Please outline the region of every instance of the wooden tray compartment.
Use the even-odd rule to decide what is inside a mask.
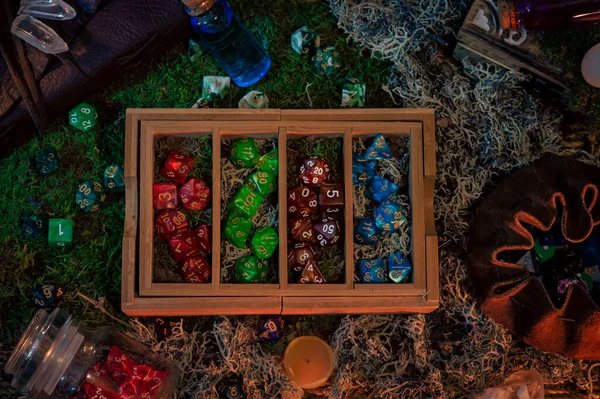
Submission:
[[[171,110],[128,110],[126,148],[127,211],[123,247],[123,311],[131,315],[285,314],[428,312],[436,308],[439,302],[439,284],[437,254],[437,240],[433,220],[433,192],[435,172],[434,116],[432,110],[421,109],[363,110],[305,110],[291,111],[269,110]],[[154,281],[152,268],[153,214],[151,192],[154,175],[154,146],[157,138],[165,135],[186,136],[199,134],[212,136],[212,188],[213,224],[212,280],[210,284],[162,283]],[[410,189],[412,226],[411,237],[414,277],[412,284],[358,284],[354,282],[355,266],[353,250],[352,173],[352,139],[361,135],[372,135],[379,132],[389,135],[394,134],[410,136]],[[279,228],[278,275],[272,284],[249,285],[221,282],[221,200],[220,189],[222,141],[241,136],[277,138],[279,150]],[[342,284],[294,284],[288,281],[287,250],[287,174],[287,142],[301,137],[317,135],[336,136],[343,140],[345,199],[344,247],[345,261],[344,268],[345,276]]]

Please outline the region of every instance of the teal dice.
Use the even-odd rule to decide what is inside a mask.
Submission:
[[[234,165],[239,168],[249,168],[255,166],[259,160],[261,156],[254,139],[246,138],[238,139],[234,141],[231,147],[230,155],[230,159],[233,164]]]
[[[80,104],[74,108],[70,111],[68,116],[70,125],[79,130],[83,131],[87,131],[94,128],[97,124],[98,114],[95,108],[89,104],[84,102]]]
[[[362,218],[359,222],[355,229],[354,234],[354,243],[362,245],[371,245],[375,244],[379,241],[381,234],[381,230],[377,226],[375,220],[371,218]]]
[[[107,167],[104,172],[104,185],[107,190],[111,192],[123,192],[125,189],[124,170],[118,165],[114,164]]]
[[[86,181],[78,186],[75,198],[76,204],[80,210],[87,212],[97,211],[99,207],[104,200],[105,196],[104,190],[102,186],[98,181]]]
[[[231,212],[235,212],[249,219],[251,219],[257,212],[264,197],[260,194],[254,191],[246,186],[242,186],[229,205],[228,208]]]
[[[366,95],[366,83],[356,78],[347,77],[342,87],[342,98],[341,107],[364,107],[365,103]]]
[[[244,217],[234,213],[229,216],[225,226],[223,234],[226,239],[232,244],[238,248],[245,248],[250,232],[252,228],[252,222],[248,219]]]
[[[337,70],[341,67],[341,58],[337,50],[333,46],[329,46],[325,48],[320,48],[316,49],[315,54],[313,58],[313,67],[316,73],[323,76],[331,76],[335,74]]]
[[[369,185],[374,176],[376,172],[376,168],[375,161],[368,161],[364,162],[359,160],[356,155],[353,156],[352,177],[353,185]]]
[[[48,232],[49,218],[47,215],[29,215],[23,217],[22,222],[22,227],[21,231],[23,236],[27,237],[36,238],[43,237],[47,236]]]
[[[42,177],[49,175],[57,171],[59,167],[58,155],[56,149],[53,147],[48,147],[40,152],[35,156],[34,163],[35,168],[38,175]]]
[[[402,224],[406,221],[406,217],[400,205],[400,204],[388,200],[381,203],[375,210],[375,218],[376,226],[380,229],[384,231],[390,232],[399,229]]]
[[[256,283],[263,283],[266,281],[267,271],[267,264],[253,255],[246,255],[248,256],[243,256],[237,259],[234,272],[234,277],[238,282],[243,284]]]
[[[251,246],[252,250],[258,259],[266,259],[271,258],[278,244],[279,240],[277,233],[274,228],[267,226],[263,227],[259,227],[255,232],[251,242]]]
[[[312,29],[308,28],[308,26],[303,26],[292,34],[291,39],[291,46],[294,51],[299,54],[305,56],[312,56],[316,49],[320,47],[320,37],[318,33]]]
[[[384,134],[377,134],[373,139],[373,140],[367,149],[365,154],[360,157],[361,162],[362,161],[378,160],[385,159],[389,159],[393,157],[392,152],[383,135]]]
[[[70,219],[65,219],[53,218],[49,220],[48,231],[48,243],[51,248],[56,248],[71,247],[73,242],[74,222]]]
[[[246,185],[263,196],[266,196],[276,191],[276,187],[277,185],[275,175],[268,172],[262,171],[259,170],[248,177]]]

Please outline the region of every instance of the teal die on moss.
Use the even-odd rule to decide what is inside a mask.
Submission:
[[[107,167],[104,172],[104,184],[107,190],[113,192],[123,192],[125,189],[124,170],[118,165],[114,164]]]
[[[313,66],[315,70],[319,75],[326,76],[332,76],[341,66],[341,58],[337,50],[333,46],[329,46],[325,48],[318,48],[315,52],[313,59]]]
[[[29,215],[23,216],[22,223],[22,234],[26,237],[38,238],[39,237],[46,237],[48,233],[49,216],[45,215]]]
[[[84,102],[80,104],[69,112],[69,121],[70,125],[81,131],[87,131],[95,127],[97,123],[98,114],[95,108],[89,104]]]
[[[256,109],[269,108],[269,99],[267,95],[260,91],[254,90],[247,93],[238,103],[238,107],[242,109]]]
[[[347,77],[342,88],[342,98],[341,107],[364,107],[365,103],[366,95],[366,83],[363,81],[356,78]]]
[[[209,103],[224,100],[229,91],[231,87],[231,81],[230,77],[216,76],[204,76],[203,79],[202,90],[202,94],[201,99],[206,101]]]
[[[76,194],[76,203],[79,208],[80,209],[86,212],[97,211],[100,205],[104,200],[105,196],[104,190],[100,182],[94,181],[87,181],[79,185]]]
[[[320,47],[320,35],[314,30],[307,27],[309,26],[303,26],[292,34],[291,39],[291,46],[294,51],[299,54],[305,56],[312,56],[316,49]]]
[[[48,147],[40,152],[35,156],[34,163],[35,168],[38,175],[43,177],[44,176],[49,175],[57,171],[59,167],[57,150],[53,147]]]
[[[55,248],[68,247],[72,246],[73,239],[74,223],[72,219],[68,219],[53,218],[49,220],[48,231],[48,240],[49,246]]]

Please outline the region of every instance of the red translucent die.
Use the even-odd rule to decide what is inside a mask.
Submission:
[[[317,187],[323,183],[328,178],[329,174],[329,166],[327,162],[322,158],[314,156],[304,160],[300,166],[299,171],[299,179],[305,184],[310,186]]]
[[[202,256],[197,256],[190,258],[186,259],[181,268],[181,273],[185,280],[190,283],[206,283],[210,282],[211,276],[211,269],[208,262],[206,258]]]
[[[318,205],[316,192],[312,189],[308,187],[297,187],[288,191],[288,216],[292,218],[305,218],[317,213]]]
[[[303,270],[300,278],[298,283],[303,284],[308,284],[312,283],[317,284],[322,284],[327,282],[318,268],[315,261],[309,260]]]
[[[167,239],[175,235],[189,230],[189,223],[187,217],[181,211],[175,210],[165,210],[158,215],[155,220],[155,228],[159,236],[164,239]]]
[[[178,184],[183,184],[186,180],[194,163],[194,159],[190,157],[173,150],[170,150],[166,161],[159,173],[162,176]]]
[[[177,193],[177,186],[174,184],[166,183],[155,183],[153,186],[153,205],[154,209],[172,209],[176,208],[178,204]]]
[[[344,206],[344,185],[341,183],[323,183],[319,189],[319,206],[321,214],[333,215],[333,216],[342,214]]]
[[[211,230],[210,226],[206,225],[202,225],[193,230],[196,237],[197,244],[199,249],[208,253],[210,253],[212,249],[211,246]]]
[[[311,242],[315,242],[315,235],[313,229],[313,224],[310,218],[302,218],[298,219],[289,219],[290,233],[294,242],[305,242],[309,243]]]
[[[182,185],[179,190],[179,194],[181,202],[184,208],[190,210],[203,210],[208,204],[210,196],[210,189],[204,181],[198,179],[192,178]]]
[[[181,261],[186,258],[193,257],[199,255],[200,251],[197,241],[196,232],[186,231],[179,234],[173,236],[169,238],[169,245],[173,256],[177,261]]]
[[[316,262],[317,258],[316,253],[310,244],[306,243],[300,243],[294,245],[294,247],[288,250],[288,265],[291,271],[296,275],[300,275],[302,272],[307,262],[311,260]]]
[[[320,221],[313,225],[314,234],[318,243],[322,246],[327,246],[335,243],[339,240],[340,236],[340,229],[337,220],[331,217],[325,217]]]

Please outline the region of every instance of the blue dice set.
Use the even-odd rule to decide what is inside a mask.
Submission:
[[[362,283],[385,283],[389,282],[398,283],[410,283],[412,279],[412,266],[400,251],[389,255],[386,262],[382,259],[366,260],[364,259],[359,261],[360,271],[360,279]]]

